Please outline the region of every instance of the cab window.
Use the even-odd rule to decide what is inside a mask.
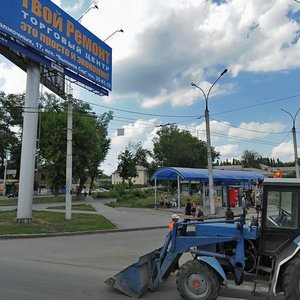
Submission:
[[[267,200],[267,219],[266,226],[273,228],[283,228],[296,229],[298,226],[298,193],[295,191],[268,191]]]

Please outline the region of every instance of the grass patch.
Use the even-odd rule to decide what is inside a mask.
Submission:
[[[0,200],[0,206],[12,206],[17,205],[17,199],[3,199],[5,200]]]
[[[89,211],[96,211],[96,210],[92,205],[86,204],[75,204],[77,205],[72,205],[72,210]],[[65,206],[57,206],[53,207],[47,207],[47,209],[54,209],[65,210]]]
[[[32,218],[32,223],[28,224],[18,224],[15,222],[16,216],[16,210],[8,211],[0,212],[0,235],[9,234],[30,234],[51,233],[74,232],[86,231],[101,230],[112,229],[116,226],[104,217],[100,215],[88,214],[73,214],[71,220],[65,220],[65,214],[60,212],[55,212],[33,211]]]
[[[111,207],[120,207],[139,208],[153,208],[154,206],[154,200],[152,196],[149,196],[149,197],[137,199],[118,199],[117,201],[106,204]]]
[[[53,196],[39,197],[37,197],[33,198],[33,204],[50,203],[60,203],[65,202],[65,197],[64,195],[60,195],[56,201]],[[17,199],[15,198],[13,199],[8,199],[0,200],[0,206],[12,206],[17,205]],[[72,202],[80,201],[84,201],[85,200],[84,196],[80,195],[79,196],[75,195],[73,196],[72,197]]]
[[[93,194],[92,198],[93,197],[95,199],[111,198],[115,198],[119,197],[120,194],[118,192],[114,191],[109,191],[111,192],[100,192]]]

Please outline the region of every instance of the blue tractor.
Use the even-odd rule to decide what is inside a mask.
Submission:
[[[199,299],[204,300],[215,299],[219,296],[220,286],[226,285],[229,278],[234,280],[237,285],[241,285],[245,276],[254,276],[253,294],[261,282],[268,284],[268,296],[283,292],[287,300],[300,300],[300,179],[293,179],[273,178],[264,180],[263,185],[262,204],[250,224],[246,224],[244,216],[231,220],[189,220],[175,223],[173,230],[167,237],[163,246],[139,258],[138,262],[128,267],[113,277],[106,280],[106,284],[115,288],[132,297],[140,297],[148,290],[153,290],[178,268],[176,283],[178,290],[183,299],[192,300]],[[179,266],[178,262],[181,256],[188,252],[192,253],[192,259]]]

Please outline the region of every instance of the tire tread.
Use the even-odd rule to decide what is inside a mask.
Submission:
[[[285,299],[290,300],[298,300],[300,299],[299,294],[300,296],[299,286],[299,282],[297,287],[292,287],[291,283],[295,277],[296,274],[300,272],[300,253],[299,253],[295,255],[295,256],[292,260],[287,263],[287,265],[284,270],[283,275],[283,283],[282,285],[285,296]],[[299,290],[297,292],[296,288],[297,289]]]

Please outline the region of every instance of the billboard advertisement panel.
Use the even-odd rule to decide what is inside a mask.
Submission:
[[[72,72],[77,79],[83,78],[84,82],[89,81],[106,89],[111,90],[112,80],[112,49],[106,44],[89,31],[78,22],[49,0],[10,0],[1,6],[0,15],[0,31],[28,46],[43,57],[61,65],[69,71],[68,75],[72,77]]]

